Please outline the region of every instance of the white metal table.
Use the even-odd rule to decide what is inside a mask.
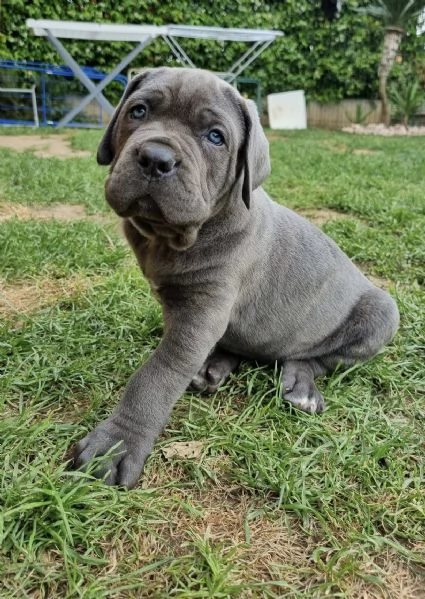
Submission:
[[[226,72],[226,81],[232,82],[278,37],[283,35],[282,31],[177,25],[152,26],[148,25],[130,25],[84,22],[28,19],[25,24],[32,29],[35,35],[46,37],[73,72],[89,92],[76,106],[61,119],[57,126],[65,126],[94,98],[108,114],[112,115],[114,108],[101,92],[151,41],[158,37],[162,37],[180,63],[189,67],[195,67],[194,63],[181,46],[177,38],[203,39],[227,42],[233,41],[251,43],[247,50]],[[137,44],[97,86],[89,79],[80,66],[58,39],[63,38],[96,41],[117,41],[136,42]]]

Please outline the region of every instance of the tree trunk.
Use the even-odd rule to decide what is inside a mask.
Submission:
[[[378,71],[379,79],[379,94],[382,102],[381,119],[384,124],[388,127],[390,120],[390,113],[387,92],[387,83],[388,77],[395,59],[396,54],[400,44],[404,31],[403,29],[395,27],[389,27],[385,29],[384,46]]]

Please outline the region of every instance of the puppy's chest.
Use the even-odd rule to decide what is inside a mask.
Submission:
[[[159,247],[152,243],[147,245],[143,254],[138,256],[139,263],[145,277],[148,281],[153,291],[157,292],[167,275],[168,269],[168,265],[166,257]]]
[[[164,244],[152,242],[148,244],[143,253],[139,258],[139,263],[145,276],[149,283],[152,290],[159,300],[161,298],[161,289],[174,284],[184,279],[184,261],[177,251],[172,250]]]

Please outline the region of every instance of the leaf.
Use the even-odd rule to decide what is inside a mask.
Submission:
[[[175,457],[183,458],[188,459],[197,459],[201,456],[205,443],[202,441],[190,441],[188,442],[174,442],[167,445],[166,447],[162,448],[162,453],[166,459],[171,459]]]

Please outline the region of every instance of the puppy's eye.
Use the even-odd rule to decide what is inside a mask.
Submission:
[[[146,107],[142,104],[133,107],[130,111],[130,117],[133,119],[143,119],[146,115]]]
[[[220,131],[216,130],[218,129],[212,129],[207,135],[207,137],[208,141],[209,141],[215,145],[219,146],[223,145],[224,141],[224,138]]]

